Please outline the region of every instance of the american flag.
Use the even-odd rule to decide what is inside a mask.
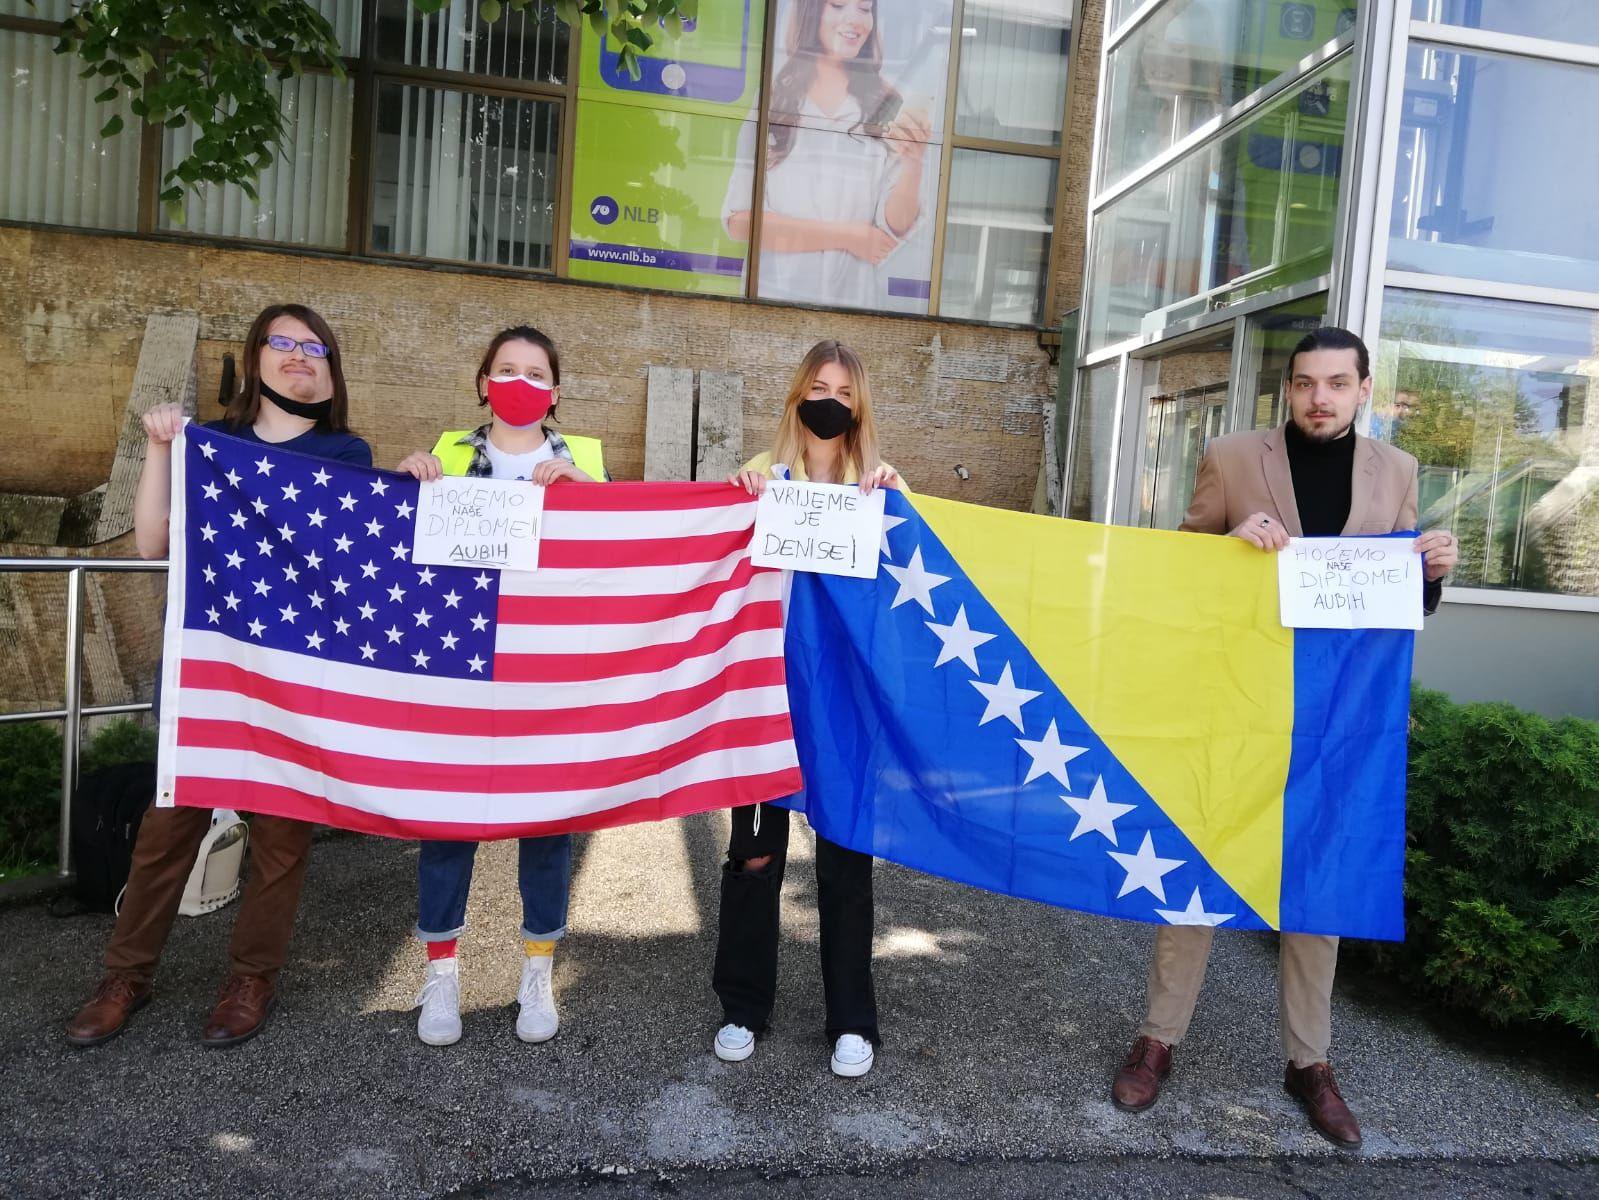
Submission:
[[[411,552],[419,483],[407,476],[326,461],[190,425],[174,447],[169,593],[160,730],[159,804],[243,809],[399,837],[479,839],[591,829],[782,797],[800,787],[784,675],[780,574],[749,565],[754,505],[737,489],[711,484],[558,484],[547,490],[538,571],[520,572],[413,564]]]

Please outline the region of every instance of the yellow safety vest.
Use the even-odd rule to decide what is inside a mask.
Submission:
[[[450,476],[464,476],[472,462],[475,447],[463,441],[472,430],[444,431],[431,451],[441,462],[443,473]],[[575,466],[596,481],[603,482],[606,478],[600,439],[574,435],[562,434]]]

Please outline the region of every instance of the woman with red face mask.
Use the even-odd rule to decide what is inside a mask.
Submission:
[[[599,439],[563,436],[543,425],[559,403],[559,357],[550,338],[530,326],[516,326],[494,336],[475,377],[480,404],[490,407],[492,420],[471,431],[445,431],[430,452],[415,452],[397,466],[425,483],[447,475],[529,480],[544,487],[568,480],[587,482],[607,480]],[[422,841],[419,856],[419,916],[416,932],[427,948],[427,975],[419,996],[418,1037],[428,1045],[449,1045],[461,1037],[456,942],[463,928],[477,842]],[[555,1036],[559,1023],[550,979],[555,943],[564,935],[571,868],[571,835],[520,839],[518,876],[523,905],[523,960],[516,1031],[524,1042],[543,1042]]]

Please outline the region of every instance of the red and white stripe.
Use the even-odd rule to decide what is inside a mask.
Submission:
[[[162,803],[237,808],[400,837],[493,838],[591,829],[776,798],[798,791],[800,782],[787,705],[779,573],[750,568],[748,547],[756,506],[725,485],[615,484],[599,487],[567,484],[548,489],[538,571],[501,575],[492,679],[436,678],[334,662],[239,641],[168,619],[168,661],[178,660],[163,693]],[[181,571],[174,562],[172,610],[182,612]],[[173,548],[183,545],[175,508]]]

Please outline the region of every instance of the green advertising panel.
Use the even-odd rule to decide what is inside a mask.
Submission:
[[[576,115],[569,273],[572,278],[661,289],[729,295],[742,295],[748,244],[729,235],[723,217],[750,209],[764,9],[759,0],[720,0],[701,6],[699,18],[676,36],[662,27],[650,52],[639,57],[640,77],[632,80],[620,67],[610,39],[584,35]]]

